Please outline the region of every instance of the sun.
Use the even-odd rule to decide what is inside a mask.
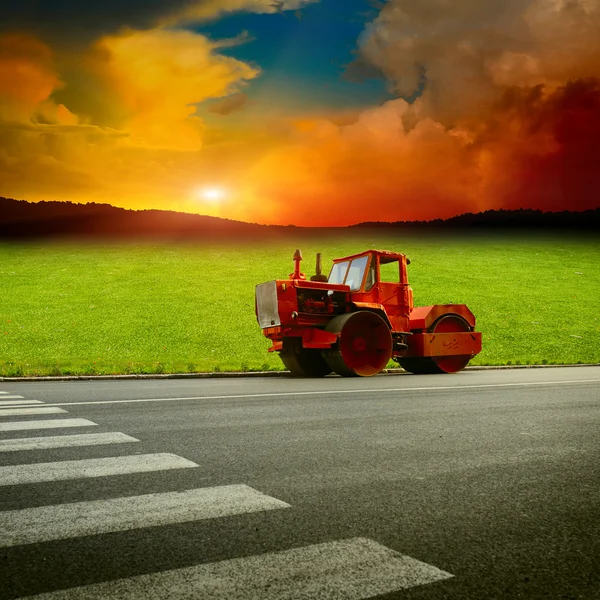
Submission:
[[[226,190],[220,187],[216,187],[208,187],[200,188],[197,193],[198,197],[205,202],[209,204],[217,205],[223,202],[227,195]]]

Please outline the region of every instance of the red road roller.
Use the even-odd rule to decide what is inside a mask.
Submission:
[[[286,279],[270,281],[256,286],[255,304],[257,320],[265,336],[273,342],[268,351],[279,353],[283,363],[292,375],[300,377],[323,377],[333,372],[343,376],[371,376],[380,373],[392,359],[407,371],[417,374],[454,373],[463,369],[473,357],[481,351],[481,333],[475,331],[475,317],[466,305],[454,304],[414,307],[412,290],[408,283],[407,268],[410,261],[404,254],[381,250],[371,250],[334,260],[329,277],[321,274],[321,254],[317,255],[316,274],[308,280],[300,270],[301,252],[297,249],[294,255],[294,272]],[[382,278],[383,269],[389,275],[391,269],[395,276]]]

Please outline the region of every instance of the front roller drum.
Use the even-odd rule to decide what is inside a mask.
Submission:
[[[323,377],[331,373],[332,369],[328,365],[318,349],[302,348],[302,341],[300,337],[289,337],[283,339],[282,349],[279,354],[284,365],[294,377],[307,377],[314,378]]]
[[[329,322],[326,328],[328,332],[339,334],[339,338],[335,348],[323,351],[322,355],[331,369],[341,376],[372,376],[382,371],[390,360],[392,352],[392,340],[390,329],[387,324],[378,314],[368,311],[359,311],[337,316]]]

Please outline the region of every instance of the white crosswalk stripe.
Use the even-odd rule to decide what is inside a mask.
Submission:
[[[133,442],[139,442],[137,439],[120,432],[109,432],[107,433],[81,434],[24,438],[13,438],[4,440],[0,440],[0,452],[14,451],[37,450],[56,448],[61,448],[98,445],[115,444]]]
[[[23,399],[24,397],[20,395],[3,395],[2,398],[3,400],[8,399]]]
[[[195,489],[178,492],[160,493],[129,497],[10,511],[0,513],[0,547],[27,544],[155,526],[202,520],[246,513],[288,508],[289,504],[266,495],[246,485],[230,485]]]
[[[67,428],[78,427],[97,426],[97,423],[81,418],[74,418],[72,419],[38,420],[34,421],[21,421],[0,423],[0,432],[25,430],[46,429]]]
[[[22,406],[33,405],[44,404],[38,400],[0,400],[0,407],[9,406]]]
[[[367,538],[355,538],[325,543],[279,552],[240,558],[74,588],[35,596],[36,600],[105,600],[111,598],[122,600],[153,600],[195,598],[209,598],[213,600],[290,600],[297,599],[358,600],[451,578],[451,574],[430,565],[400,554]]]
[[[164,453],[65,461],[8,466],[0,467],[0,486],[14,485],[63,480],[96,477],[165,470],[198,467],[196,463],[173,454]]]
[[[22,416],[29,415],[44,414],[67,413],[68,411],[55,407],[42,407],[22,407],[18,408],[10,407],[11,408],[0,407],[0,417],[13,416]]]

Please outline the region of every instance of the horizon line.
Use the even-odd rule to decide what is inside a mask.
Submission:
[[[539,213],[545,215],[557,215],[565,213],[574,214],[600,210],[600,207],[577,210],[547,211],[541,209],[525,208],[508,209],[504,208],[493,208],[477,212],[468,212],[458,213],[452,216],[444,218],[440,217],[429,219],[386,221],[373,220],[367,221],[362,221],[347,225],[317,225],[311,226],[290,224],[284,225],[243,221],[235,219],[177,210],[161,208],[127,208],[104,202],[89,201],[81,202],[70,200],[31,200],[11,198],[6,196],[0,196],[0,200],[5,200],[35,205],[42,203],[68,204],[79,206],[106,206],[114,209],[132,212],[164,212],[229,222],[252,226],[276,228],[317,229],[344,229],[366,225],[429,224],[436,222],[446,222],[466,215],[482,215],[488,213],[503,213],[524,212]]]

